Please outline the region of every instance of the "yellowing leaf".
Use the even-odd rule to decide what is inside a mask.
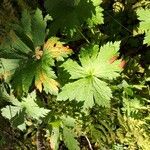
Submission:
[[[59,84],[58,82],[54,80],[56,78],[54,72],[49,68],[51,67],[47,68],[49,70],[45,70],[41,67],[43,66],[41,66],[37,68],[37,72],[35,76],[35,85],[37,89],[38,89],[41,93],[43,88],[46,93],[50,93],[56,95],[58,94],[58,88]]]
[[[37,60],[41,59],[41,58],[43,54],[43,51],[39,48],[41,47],[37,47],[35,50],[35,56]]]
[[[49,52],[51,56],[57,60],[63,60],[63,57],[67,57],[68,55],[72,53],[72,51],[67,45],[66,47],[62,45],[65,43],[63,43],[59,41],[58,42],[59,38],[55,37],[53,37],[49,39],[48,40],[44,45],[44,50]]]
[[[42,82],[41,78],[37,79],[36,77],[35,84],[36,88],[41,92],[42,92]]]
[[[13,74],[9,71],[7,71],[2,74],[0,74],[0,79],[8,80],[6,79],[8,78]]]

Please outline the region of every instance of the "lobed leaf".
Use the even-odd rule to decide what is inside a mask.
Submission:
[[[66,57],[72,53],[72,50],[68,47],[63,46],[64,43],[60,42],[59,39],[60,38],[54,37],[51,38],[47,40],[47,41],[44,45],[44,50],[48,52],[48,54],[49,52],[51,56],[57,60],[61,60],[59,61],[65,60],[62,58]]]
[[[21,102],[14,98],[12,102],[10,101],[13,105],[8,105],[4,108],[1,109],[3,117],[7,118],[7,119],[11,120],[13,125],[23,130],[25,126],[25,120],[26,114],[28,118],[29,117],[38,121],[42,118],[46,116],[46,115],[51,111],[42,107],[39,107],[35,101],[36,101],[36,95],[35,91],[31,93],[26,97],[27,98],[23,97]]]
[[[53,21],[50,26],[50,31],[52,35],[55,35],[58,31],[59,30],[63,31],[65,30],[69,31],[68,30],[74,29],[79,26],[80,26],[88,20],[88,18],[92,18],[93,13],[95,13],[95,7],[91,1],[83,0],[50,0],[52,1],[46,0],[45,2],[45,6],[49,14],[52,16],[53,20]]]
[[[32,94],[28,94],[27,98],[23,98],[22,100],[23,100],[21,103],[22,107],[25,108],[25,112],[26,112],[28,116],[34,119],[38,119],[37,120],[46,116],[50,111],[50,110],[44,108],[40,108],[35,102],[36,98],[36,93],[34,92],[30,93]]]
[[[30,13],[26,10],[25,9],[22,13],[21,21],[21,25],[23,29],[23,31],[24,31],[27,36],[28,34],[28,37],[31,37],[31,17]]]
[[[62,86],[62,90],[58,95],[57,100],[67,100],[67,99],[71,100],[84,101],[84,107],[86,108],[94,106],[94,102],[101,106],[108,107],[110,106],[110,100],[112,97],[112,93],[106,82],[102,81],[103,80],[108,79],[106,80],[110,80],[114,79],[120,75],[121,69],[119,65],[121,61],[119,60],[114,61],[116,62],[110,63],[110,59],[115,56],[116,56],[119,48],[120,42],[117,42],[113,43],[108,43],[100,48],[100,51],[96,50],[99,49],[98,46],[93,46],[93,50],[92,48],[91,51],[87,52],[84,50],[80,56],[80,59],[81,65],[80,65],[76,62],[69,59],[61,66],[71,75],[70,79],[75,79],[75,81],[67,84],[63,87]]]
[[[145,32],[144,43],[145,44],[146,44],[150,45],[150,16],[149,18],[150,14],[150,10],[148,9],[138,9],[137,12],[138,18],[140,21],[139,30]]]
[[[43,44],[44,44],[46,33],[45,34],[46,30],[47,20],[44,19],[42,13],[43,12],[39,9],[38,8],[35,12],[35,13],[31,21],[31,29],[32,29],[31,31],[33,43],[34,43],[34,47],[41,46]]]

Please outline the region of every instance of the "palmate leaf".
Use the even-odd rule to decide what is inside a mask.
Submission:
[[[6,101],[11,103],[13,105],[8,105],[5,107],[1,109],[1,115],[6,118],[10,120],[11,124],[14,127],[18,127],[21,131],[22,129],[22,131],[26,129],[25,123],[23,122],[25,122],[25,118],[24,117],[25,113],[22,107],[21,108],[21,103],[15,98],[13,94],[10,94],[10,95],[6,92],[4,92],[1,98],[2,98]]]
[[[50,0],[52,1],[46,0],[45,2],[45,6],[49,14],[52,16],[53,20],[52,24],[50,26],[50,33],[52,34],[56,34],[58,30],[64,31],[62,30],[66,29],[69,30],[81,25],[86,22],[90,17],[91,19],[94,13],[95,15],[95,7],[92,2],[93,1],[83,0]]]
[[[50,66],[54,65],[53,59],[55,59],[59,61],[63,60],[63,58],[68,56],[68,55],[72,53],[72,50],[67,47],[63,46],[63,43],[57,40],[59,39],[55,37],[51,37],[53,38],[48,39],[48,41],[44,44],[43,53],[40,63],[38,64],[36,73],[35,78],[35,85],[39,91],[42,91],[42,84],[44,88],[44,90],[46,93],[50,93],[56,95],[58,94],[58,88],[59,84],[53,79],[56,79],[56,76],[52,69],[48,66]]]
[[[15,125],[21,129],[23,129],[24,125],[24,122],[26,118],[26,116],[32,118],[32,119],[36,119],[37,121],[46,116],[50,111],[50,110],[43,108],[38,106],[35,101],[36,101],[36,95],[35,91],[33,92],[26,97],[27,98],[23,97],[21,102],[16,99],[11,99],[13,100],[9,102],[12,102],[12,105],[8,105],[4,108],[1,109],[2,113],[2,116],[12,121],[12,124]]]
[[[111,80],[114,79],[120,75],[121,68],[119,66],[120,60],[118,60],[112,63],[110,63],[110,61],[113,56],[116,56],[119,48],[120,42],[117,42],[113,43],[108,43],[100,48],[100,52],[98,46],[92,46],[94,47],[86,50],[88,51],[83,51],[83,52],[80,57],[81,66],[76,62],[70,59],[61,66],[65,68],[64,69],[68,71],[71,76],[70,79],[74,79],[76,81],[67,84],[63,87],[57,98],[57,100],[67,100],[67,99],[71,100],[84,101],[84,106],[85,108],[92,107],[94,104],[94,100],[98,105],[102,106],[109,107],[110,100],[112,96],[112,93],[106,82],[102,81],[103,79],[107,80]]]
[[[23,63],[18,64],[18,69],[15,68],[16,70],[15,74],[14,74],[12,82],[13,82],[13,88],[15,89],[15,93],[23,93],[20,91],[28,92],[28,90],[31,85],[34,78],[35,78],[35,85],[37,89],[41,92],[43,89],[46,93],[50,93],[56,95],[57,95],[58,91],[58,87],[59,85],[57,81],[55,81],[56,77],[55,73],[54,72],[51,67],[52,66],[54,65],[54,61],[53,59],[59,60],[63,60],[63,57],[67,57],[69,55],[68,54],[72,53],[72,50],[67,47],[63,46],[63,43],[59,42],[58,39],[53,37],[52,40],[50,37],[46,43],[43,50],[39,49],[36,49],[35,55],[27,60],[19,60]]]
[[[11,40],[9,53],[3,51],[3,56],[5,56],[9,55],[10,57],[8,58],[11,58],[10,52],[17,55],[19,59],[14,59],[13,55],[12,59],[3,59],[2,57],[1,61],[2,65],[1,66],[0,74],[5,80],[7,77],[9,72],[10,75],[12,87],[14,89],[14,93],[20,98],[24,91],[25,92],[27,93],[29,89],[32,85],[32,83],[35,83],[35,87],[41,92],[44,90],[47,94],[48,93],[56,95],[58,94],[58,88],[59,84],[58,83],[55,79],[57,78],[54,71],[52,70],[52,66],[54,66],[54,60],[61,61],[70,54],[72,53],[72,50],[68,47],[63,45],[64,43],[59,41],[59,39],[55,37],[49,38],[45,44],[44,45],[45,39],[45,31],[47,18],[43,19],[42,14],[42,13],[38,8],[35,12],[35,13],[32,17],[27,10],[24,11],[22,16],[21,23],[20,27],[17,28],[15,32],[13,30],[10,34],[10,40]],[[7,65],[11,67],[11,63],[16,65],[11,69],[7,69]],[[5,64],[3,65],[2,58],[3,62],[5,60]]]
[[[138,9],[137,12],[138,18],[140,21],[140,23],[139,30],[145,32],[144,43],[145,44],[146,44],[150,45],[150,10],[148,9]]]
[[[84,107],[87,108],[92,107],[94,104],[94,100],[98,105],[108,107],[110,106],[110,99],[112,96],[110,88],[109,88],[105,82],[101,81],[97,78],[96,77],[92,79],[88,78],[82,79],[80,79],[72,83],[67,84],[62,88],[62,92],[58,95],[57,99],[60,100],[68,100],[66,99],[72,100],[77,99],[75,100],[81,101],[85,101],[84,103]]]
[[[28,92],[29,88],[32,84],[33,80],[35,83],[35,85],[37,89],[38,89],[41,93],[43,89],[46,93],[50,93],[56,95],[57,95],[58,91],[58,85],[59,85],[57,81],[55,81],[56,77],[55,73],[54,72],[51,67],[53,65],[53,61],[51,57],[49,55],[49,57],[44,54],[43,55],[41,59],[40,57],[40,60],[29,59],[27,62],[22,61],[22,62],[18,68],[17,68],[15,73],[13,76],[12,85],[14,90],[17,95],[22,93],[24,90],[24,92]]]

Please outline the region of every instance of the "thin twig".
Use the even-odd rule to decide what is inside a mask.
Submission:
[[[76,28],[77,30],[86,41],[89,45],[90,43],[90,42],[84,35],[78,28],[77,26]]]
[[[93,150],[92,146],[87,136],[85,136],[86,140],[87,140],[88,144],[90,150]]]
[[[133,34],[132,31],[131,31],[126,27],[123,25],[111,15],[107,12],[106,12],[113,20],[125,29],[132,34]]]

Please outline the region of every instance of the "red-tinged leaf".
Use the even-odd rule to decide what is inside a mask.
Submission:
[[[67,57],[69,55],[73,52],[68,46],[64,46],[62,42],[58,41],[59,39],[55,37],[51,37],[53,38],[48,39],[46,43],[44,45],[44,50],[49,52],[52,57],[57,60],[63,60],[63,57]]]
[[[123,69],[125,67],[126,63],[125,59],[124,61],[123,59],[119,65],[119,67]]]
[[[110,65],[111,64],[116,60],[118,59],[118,56],[113,56],[109,61]]]

